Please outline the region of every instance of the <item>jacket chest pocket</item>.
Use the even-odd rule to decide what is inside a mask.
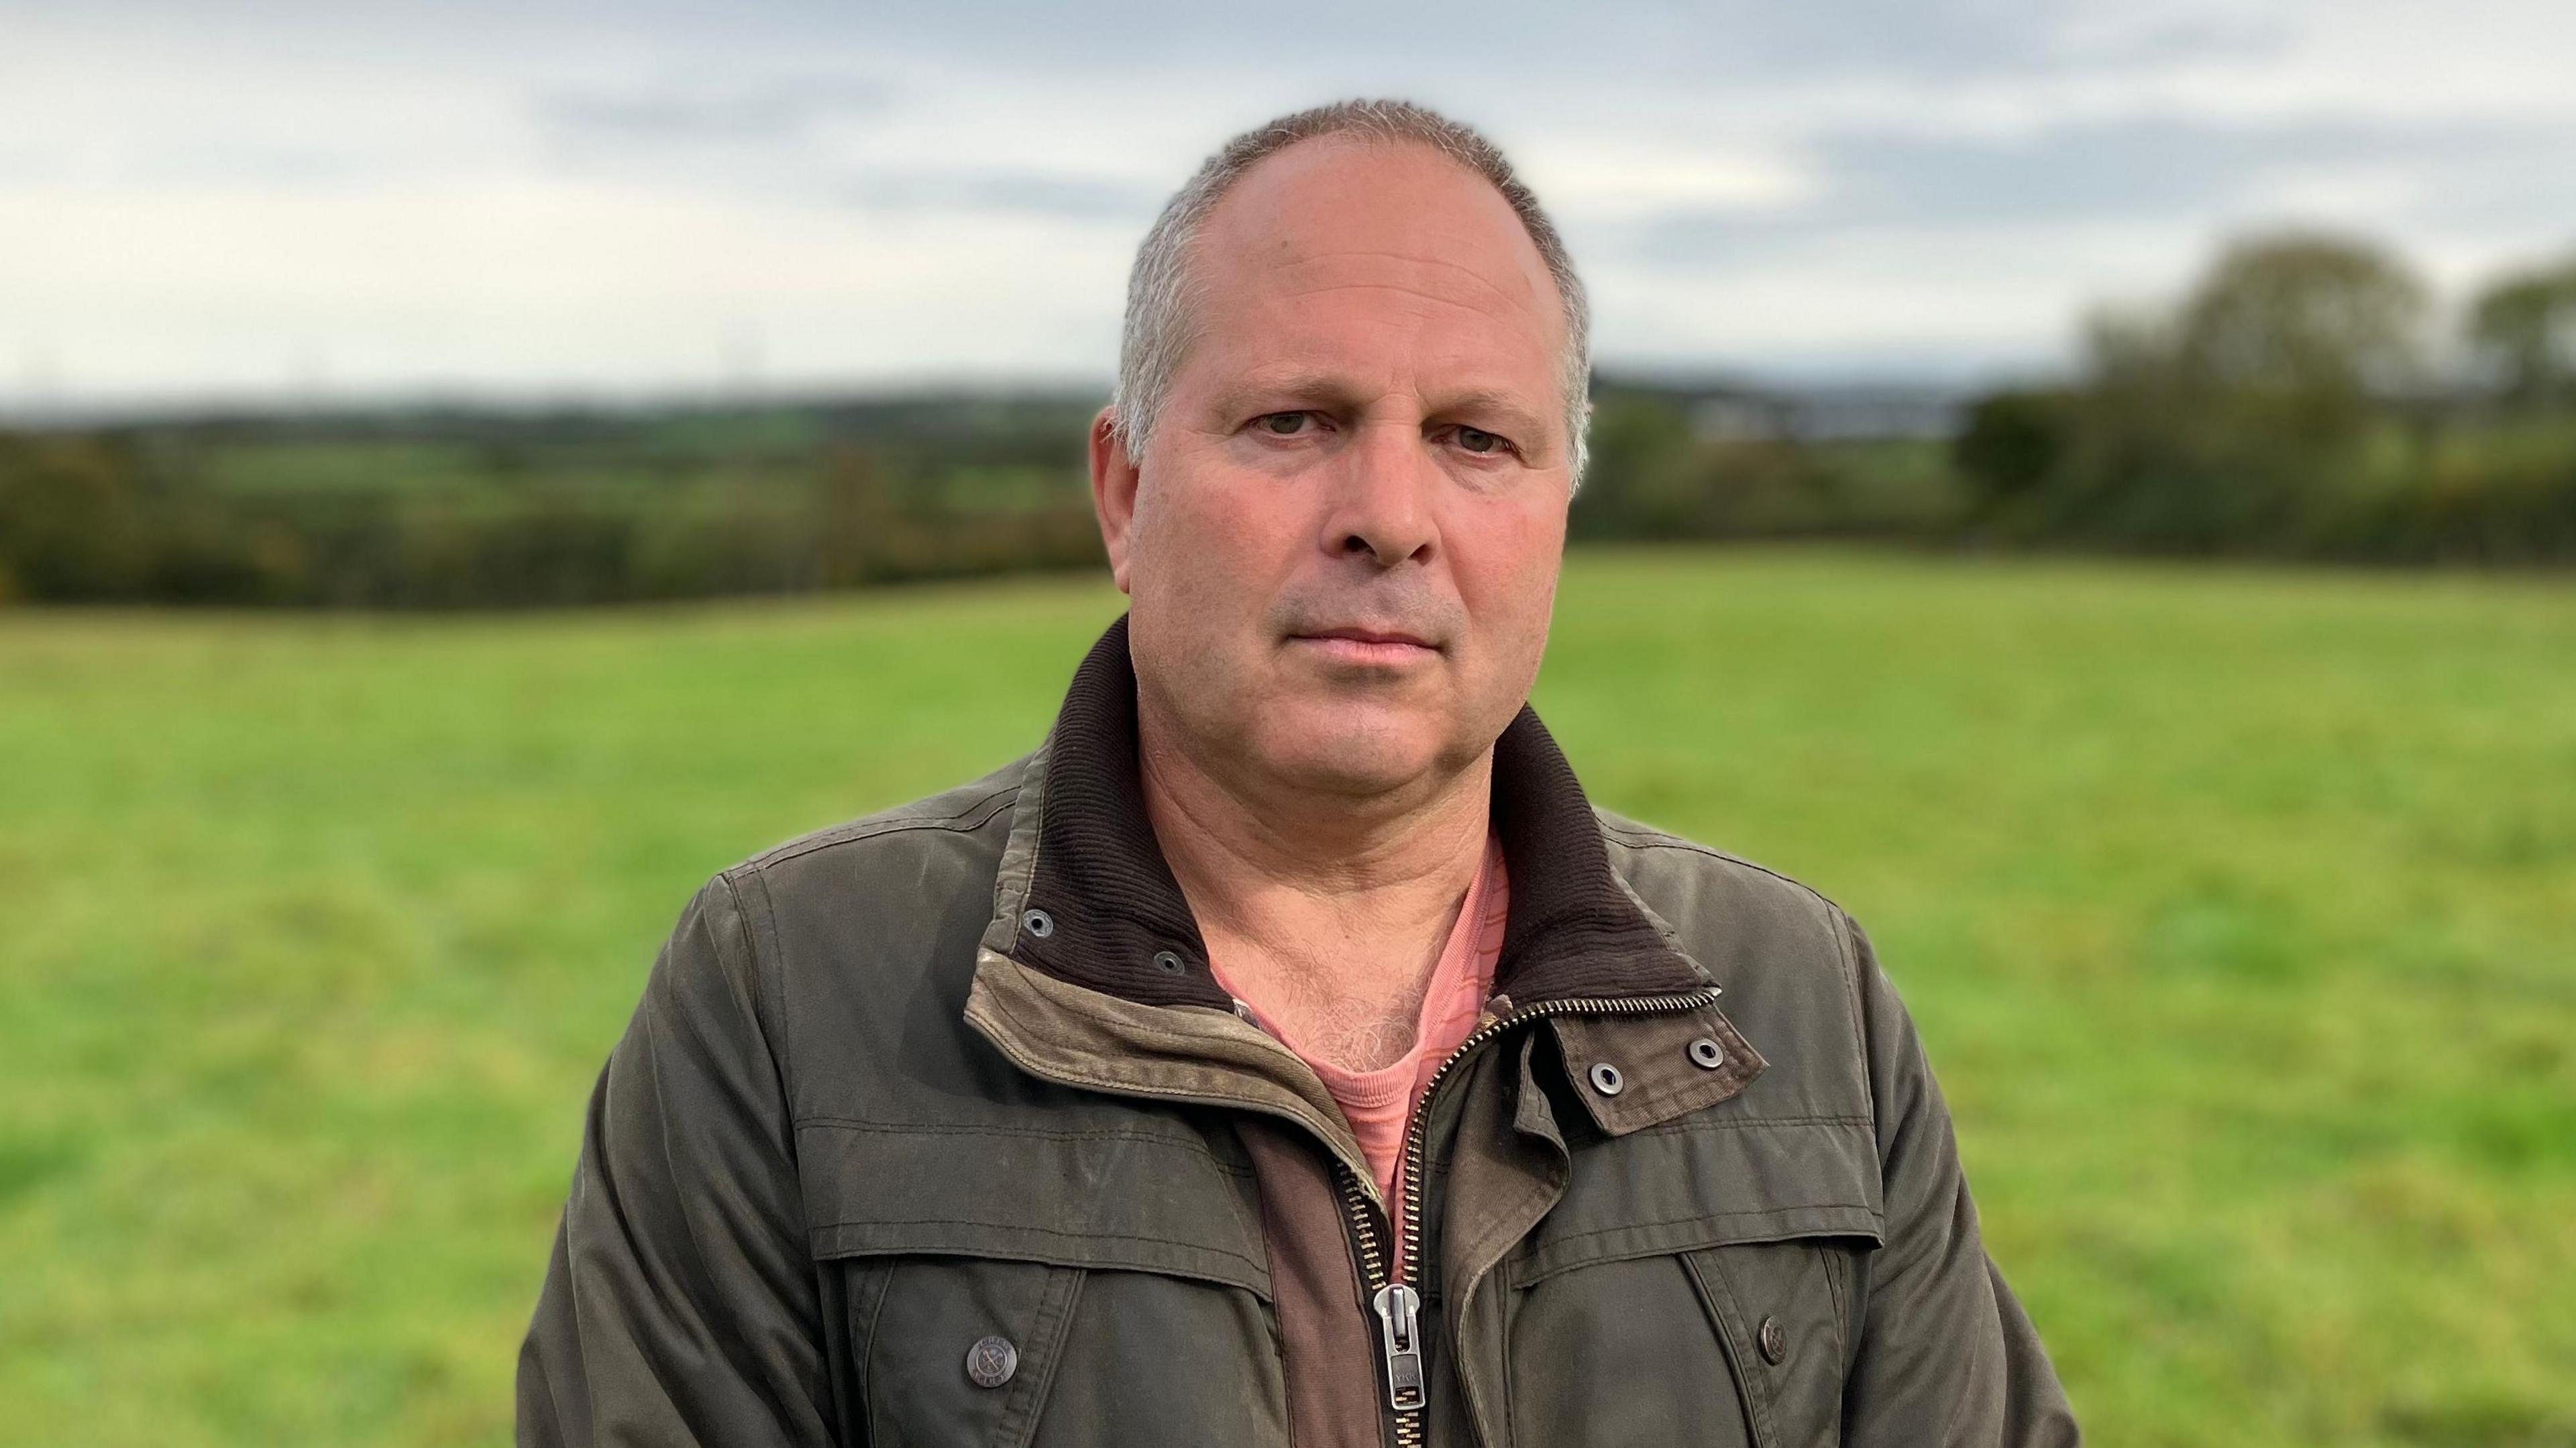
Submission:
[[[1567,1194],[1514,1256],[1506,1323],[1512,1441],[1519,1445],[1651,1442],[1719,1448],[1806,1448],[1838,1442],[1856,1259],[1879,1243],[1876,1159],[1865,1123],[1683,1120],[1579,1148]]]
[[[1248,1166],[1225,1160],[1186,1126],[1159,1118],[1123,1128],[957,1130],[807,1122],[798,1131],[817,1270],[837,1276],[845,1312],[834,1371],[845,1420],[873,1445],[1073,1448],[1157,1441],[1285,1445],[1284,1403],[1266,1257],[1257,1232]]]
[[[1042,1263],[976,1259],[930,1254],[878,1253],[838,1260],[848,1279],[851,1366],[868,1438],[872,1443],[1028,1444],[1039,1417],[1084,1285],[1085,1270]]]
[[[1762,1448],[1806,1448],[1839,1443],[1843,1378],[1850,1340],[1849,1298],[1854,1255],[1870,1244],[1838,1236],[1710,1246],[1685,1253],[1682,1260],[1723,1349],[1738,1390],[1752,1442]]]

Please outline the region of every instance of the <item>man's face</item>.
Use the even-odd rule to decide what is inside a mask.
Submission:
[[[1095,489],[1117,583],[1132,596],[1131,646],[1146,704],[1204,764],[1332,793],[1370,796],[1464,766],[1480,756],[1525,700],[1542,657],[1560,563],[1570,482],[1560,371],[1566,319],[1547,267],[1508,204],[1488,183],[1425,147],[1323,139],[1299,143],[1258,163],[1211,212],[1193,250],[1196,331],[1143,458],[1131,459],[1102,425],[1092,435]]]

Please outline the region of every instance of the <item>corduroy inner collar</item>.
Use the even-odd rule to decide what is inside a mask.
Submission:
[[[1101,637],[1075,674],[1046,749],[1036,850],[1025,904],[1048,922],[1044,935],[1023,928],[1012,954],[1024,963],[1067,982],[1146,1004],[1232,1006],[1208,969],[1204,941],[1153,833],[1144,804],[1138,748],[1136,685],[1124,616]],[[1518,1005],[1571,998],[1673,993],[1701,988],[1706,980],[1659,932],[1613,874],[1596,819],[1572,770],[1534,712],[1525,706],[1495,743],[1492,812],[1511,875],[1509,918],[1494,985]]]

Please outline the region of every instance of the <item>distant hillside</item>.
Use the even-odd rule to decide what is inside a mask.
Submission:
[[[375,608],[517,607],[806,590],[1098,563],[1083,452],[1096,395],[959,392],[750,404],[528,409],[431,407],[177,417],[0,433],[0,599]],[[2178,362],[2126,360],[2062,387],[1970,397],[1935,387],[1776,388],[1735,379],[1608,373],[1595,386],[1591,466],[1569,520],[1576,540],[1832,537],[2410,561],[2576,563],[2576,414],[2552,395],[2489,397],[2211,381]]]
[[[517,606],[830,588],[884,581],[1093,564],[1099,558],[1083,455],[1095,395],[958,392],[738,405],[517,409],[433,406],[280,414],[205,414],[0,434],[0,597],[389,608]],[[1882,413],[1903,425],[1871,428],[1861,400],[1752,390],[1778,426],[1723,425],[1711,390],[1610,381],[1598,388],[1606,445],[1577,503],[1575,531],[1590,537],[1907,533],[1937,526],[1956,509],[1924,406]]]

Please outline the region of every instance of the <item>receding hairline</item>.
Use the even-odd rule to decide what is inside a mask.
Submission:
[[[1516,304],[1536,303],[1552,320],[1558,332],[1554,345],[1564,347],[1573,321],[1566,298],[1537,239],[1502,190],[1471,165],[1429,141],[1410,135],[1382,135],[1363,132],[1327,132],[1298,139],[1255,160],[1230,180],[1209,203],[1198,224],[1180,239],[1180,262],[1185,275],[1195,280],[1200,274],[1200,255],[1219,219],[1260,174],[1285,158],[1340,142],[1340,149],[1419,152],[1466,180],[1499,209],[1489,220],[1505,223],[1518,244],[1524,295],[1514,297],[1477,269],[1441,257],[1410,258],[1414,262],[1455,269]],[[1187,360],[1186,346],[1174,362]]]

